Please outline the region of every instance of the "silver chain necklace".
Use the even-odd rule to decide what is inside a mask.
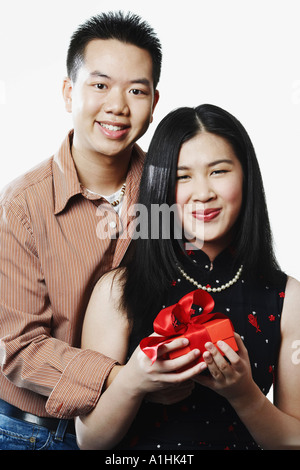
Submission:
[[[178,266],[178,268],[183,277],[192,284],[199,289],[201,289],[210,292],[220,292],[230,287],[239,280],[241,274],[243,269],[243,265],[242,264],[234,277],[234,278],[227,283],[219,287],[209,287],[203,286],[196,281],[196,280],[189,276],[188,275],[182,268]]]

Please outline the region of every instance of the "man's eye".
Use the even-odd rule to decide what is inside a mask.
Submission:
[[[106,89],[108,87],[104,84],[100,83],[96,84],[95,83],[95,88],[99,89],[100,90]]]
[[[141,95],[145,93],[141,90],[136,89],[132,89],[131,91],[130,89],[130,93],[134,94],[135,95]]]

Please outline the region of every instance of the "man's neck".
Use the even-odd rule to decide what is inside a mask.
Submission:
[[[92,156],[79,151],[73,144],[72,149],[72,154],[80,183],[86,188],[96,193],[103,195],[110,195],[117,191],[125,181],[131,156],[133,150],[128,150],[127,154],[115,156]]]

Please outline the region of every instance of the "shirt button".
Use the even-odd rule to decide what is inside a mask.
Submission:
[[[117,225],[116,222],[113,221],[109,223],[109,225],[112,229],[116,228]]]

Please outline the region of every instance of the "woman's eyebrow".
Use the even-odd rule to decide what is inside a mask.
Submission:
[[[189,170],[190,168],[190,167],[183,165],[182,166],[178,166],[177,169],[177,171],[184,170]]]
[[[217,164],[226,163],[233,165],[234,164],[233,160],[224,158],[222,159],[215,160],[213,161],[208,163],[207,166],[210,167],[217,165]],[[178,171],[183,170],[189,170],[192,168],[186,165],[180,165],[182,166],[178,166],[177,169]]]
[[[209,167],[215,166],[215,165],[223,163],[227,163],[233,165],[233,160],[229,159],[225,159],[225,158],[223,159],[219,159],[209,163],[208,166]]]

